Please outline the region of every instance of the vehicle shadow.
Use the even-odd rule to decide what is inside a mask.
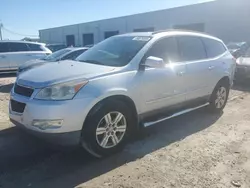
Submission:
[[[0,155],[0,160],[4,165],[0,162],[0,165],[3,165],[0,169],[4,169],[5,173],[0,180],[4,186],[9,187],[26,187],[30,184],[34,187],[43,187],[50,188],[59,187],[63,188],[74,187],[106,173],[128,163],[144,157],[144,156],[169,145],[176,142],[180,141],[189,136],[205,129],[209,127],[221,117],[222,113],[218,114],[211,114],[207,113],[205,108],[194,112],[160,123],[137,134],[135,139],[127,146],[123,152],[104,159],[96,159],[83,152],[78,150],[70,151],[57,151],[46,148],[46,146],[38,142],[37,143],[33,142],[33,138],[26,136],[22,132],[18,139],[26,138],[24,145],[29,142],[29,146],[25,149],[21,147],[23,155],[15,154],[16,152],[7,160]],[[7,148],[14,148],[18,147],[17,141],[12,141],[5,150],[1,148],[0,153],[6,153],[13,152]],[[0,141],[2,137],[8,137],[10,133],[8,131],[0,133]],[[35,151],[31,152],[27,155],[24,154],[26,150],[32,150],[32,146]],[[11,131],[17,131],[14,127]],[[9,184],[5,185],[7,181]]]
[[[12,73],[2,73],[0,74],[0,78],[7,78],[12,77],[16,77],[16,73],[14,72],[10,72]]]
[[[232,89],[235,90],[246,92],[250,92],[250,79],[245,79],[247,80],[235,81],[234,85]]]

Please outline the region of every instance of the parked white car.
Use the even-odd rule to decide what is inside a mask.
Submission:
[[[20,75],[11,91],[9,110],[10,119],[14,124],[55,144],[74,146],[79,145],[96,157],[103,157],[114,153],[122,149],[133,132],[140,130],[139,127],[148,127],[165,120],[191,111],[206,106],[214,112],[222,111],[226,104],[236,65],[235,61],[225,45],[220,39],[201,33],[174,30],[172,31],[162,31],[150,33],[136,33],[120,35],[109,38],[91,48],[80,56],[74,61],[52,63],[27,71]]]
[[[24,41],[12,41],[6,40],[8,41],[0,41],[0,71],[3,72],[13,71],[17,70],[20,65],[30,60],[35,59],[39,59],[51,54],[51,52],[47,47],[46,49],[45,44],[41,43],[30,42]]]

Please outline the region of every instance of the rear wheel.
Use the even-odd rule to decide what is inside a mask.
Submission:
[[[81,142],[83,147],[91,154],[99,158],[107,156],[122,150],[126,143],[128,139],[131,127],[133,123],[131,114],[128,109],[126,105],[122,102],[118,101],[107,101],[100,106],[95,107],[87,118],[83,128],[82,137]]]
[[[229,83],[225,82],[227,81],[222,81],[218,83],[218,84],[215,88],[210,99],[210,103],[209,107],[211,111],[215,112],[219,112],[223,110],[226,105],[228,99],[229,91]]]

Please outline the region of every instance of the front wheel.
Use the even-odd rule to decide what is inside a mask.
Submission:
[[[222,82],[218,84],[214,90],[210,99],[210,103],[209,107],[212,112],[219,112],[223,110],[226,105],[228,99],[229,91],[229,84],[226,83],[226,82]]]
[[[132,123],[132,120],[130,112],[127,106],[123,102],[117,101],[107,101],[102,104],[98,106],[91,111],[95,113],[93,113],[88,116],[83,128],[82,137],[81,143],[84,148],[91,154],[99,158],[107,156],[122,150],[128,139],[129,134]]]

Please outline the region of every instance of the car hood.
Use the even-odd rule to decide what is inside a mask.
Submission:
[[[239,65],[250,66],[250,57],[241,57],[238,59]]]
[[[31,60],[26,62],[19,67],[21,69],[27,68],[28,67],[32,67],[34,65],[42,63],[45,63],[47,61],[40,59],[34,59],[36,60]]]
[[[20,66],[19,69],[20,70],[31,68],[41,65],[42,65],[47,62],[47,61],[40,59],[36,59],[34,60],[28,61]]]
[[[95,76],[104,75],[116,69],[115,68],[115,67],[106,66],[87,63],[82,62],[65,60],[66,61],[62,61],[45,64],[42,66],[37,67],[33,69],[31,69],[23,73],[17,78],[17,82],[18,84],[27,86],[35,88],[42,88],[51,85],[61,83],[78,79],[89,79],[95,77]]]

